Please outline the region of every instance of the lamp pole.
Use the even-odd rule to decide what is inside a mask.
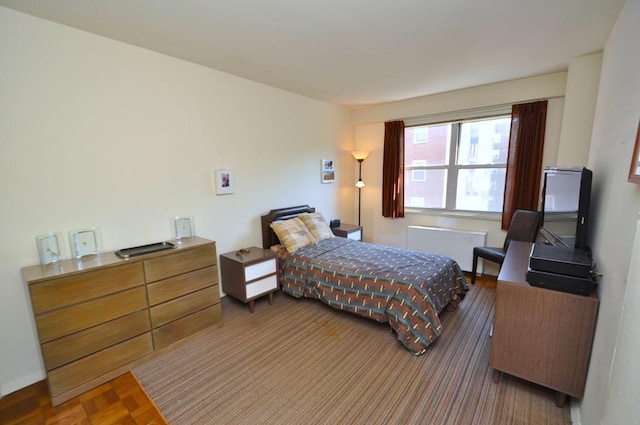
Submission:
[[[362,158],[357,159],[357,160],[359,164],[359,178],[357,183],[358,191],[358,226],[362,225],[361,224],[361,189],[364,185],[364,184],[361,177],[361,173],[362,163],[364,159]]]

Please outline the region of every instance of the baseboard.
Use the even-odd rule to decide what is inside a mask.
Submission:
[[[46,379],[46,375],[42,372],[39,372],[23,377],[20,379],[0,386],[0,398],[26,387],[35,383]]]
[[[580,411],[578,405],[571,400],[570,408],[571,414],[571,420],[573,425],[581,425]]]

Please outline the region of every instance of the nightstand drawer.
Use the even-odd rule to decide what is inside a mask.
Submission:
[[[258,279],[267,275],[276,273],[276,258],[270,260],[259,263],[245,267],[245,279],[248,283],[253,280]]]
[[[277,289],[277,279],[276,275],[273,275],[257,281],[255,281],[246,285],[246,298],[249,299],[263,294],[270,291]]]
[[[347,238],[350,239],[360,241],[362,240],[362,231],[360,230],[356,230],[358,231],[354,231],[347,234]]]

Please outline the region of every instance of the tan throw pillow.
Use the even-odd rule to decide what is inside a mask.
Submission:
[[[294,253],[297,249],[317,243],[315,239],[300,219],[296,217],[292,219],[281,221],[276,221],[270,224],[270,227],[274,230],[280,241],[285,247],[289,253]]]
[[[302,214],[298,216],[313,236],[317,242],[326,239],[334,237],[334,235],[329,226],[325,220],[322,214],[318,212],[313,212],[315,213]]]

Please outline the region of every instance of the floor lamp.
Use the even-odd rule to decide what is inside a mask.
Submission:
[[[357,152],[352,152],[352,154],[357,161],[358,161],[359,167],[358,181],[357,181],[355,186],[358,188],[358,226],[362,225],[361,224],[361,190],[365,185],[362,179],[362,163],[369,153],[359,151]]]

